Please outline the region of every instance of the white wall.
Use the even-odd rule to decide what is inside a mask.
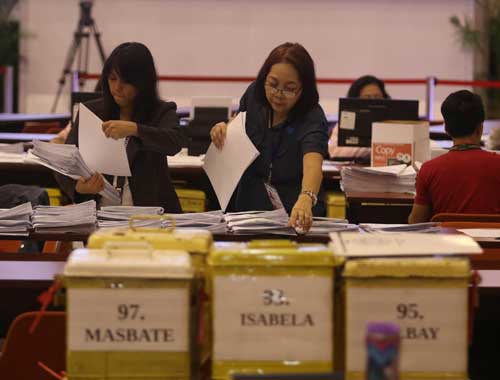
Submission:
[[[270,50],[284,41],[296,41],[302,43],[310,52],[316,63],[318,77],[343,77],[352,78],[368,73],[387,78],[421,78],[431,75],[444,78],[472,79],[472,56],[462,51],[448,20],[452,14],[473,16],[474,8],[472,0],[203,0],[95,0],[93,15],[101,32],[105,49],[108,53],[119,43],[132,40],[143,42],[151,49],[160,75],[229,75],[254,76]],[[34,35],[22,41],[22,51],[26,58],[22,73],[22,110],[26,112],[48,112],[79,15],[78,0],[23,0],[19,12],[24,30]],[[189,104],[189,97],[193,95],[229,95],[237,99],[245,89],[245,84],[167,82],[161,84],[161,94],[183,105]],[[320,89],[322,102],[327,112],[336,112],[336,99],[347,91],[347,85],[322,85]],[[389,85],[388,90],[393,97],[425,99],[425,87]],[[98,72],[100,68],[96,47],[92,40],[90,72]],[[452,88],[439,88],[436,99],[439,103]],[[64,112],[68,102],[62,101],[58,110]]]

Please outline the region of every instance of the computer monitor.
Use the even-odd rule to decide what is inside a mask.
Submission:
[[[340,98],[339,103],[338,134],[338,146],[361,147],[371,147],[372,123],[374,122],[388,120],[399,120],[414,121],[419,120],[418,109],[418,100],[373,99],[349,98]]]

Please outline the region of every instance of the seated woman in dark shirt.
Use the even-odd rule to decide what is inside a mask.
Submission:
[[[187,141],[179,126],[175,103],[161,101],[157,92],[157,75],[152,55],[147,47],[140,43],[130,42],[122,44],[115,48],[105,63],[102,74],[103,98],[84,103],[88,108],[103,120],[102,129],[106,137],[124,141],[132,176],[119,181],[112,177],[108,178],[109,182],[117,184],[122,190],[122,205],[151,206],[159,206],[170,212],[181,212],[180,204],[171,182],[166,155],[175,155]],[[91,178],[81,178],[77,181],[64,177],[58,177],[61,188],[74,203],[94,198],[100,200],[98,194],[104,187],[103,175],[96,173]],[[78,133],[79,125],[76,121],[65,143],[78,145]]]
[[[261,154],[244,173],[230,203],[230,209],[234,211],[259,210],[270,210],[278,207],[278,202],[271,202],[269,194],[277,192],[284,207],[290,215],[289,225],[298,226],[307,231],[312,223],[312,215],[325,215],[325,207],[320,191],[321,187],[323,158],[327,153],[328,129],[326,117],[320,105],[313,60],[302,45],[295,43],[286,43],[274,48],[259,71],[256,81],[249,86],[240,102],[240,111],[246,111],[246,133]],[[225,140],[227,123],[218,123],[211,131],[211,140],[221,150]]]

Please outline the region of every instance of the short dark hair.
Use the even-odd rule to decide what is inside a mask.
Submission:
[[[134,121],[143,122],[147,122],[154,109],[160,101],[157,89],[157,75],[152,54],[146,46],[140,43],[134,42],[127,42],[121,44],[115,48],[105,62],[101,76],[105,111],[105,118],[110,119],[119,118],[119,105],[114,101],[109,88],[108,79],[111,73],[115,71],[123,81],[132,85],[137,89],[137,95],[134,102],[134,108],[132,117]]]
[[[305,48],[301,44],[288,42],[278,46],[272,50],[259,71],[256,81],[256,88],[255,95],[257,101],[269,107],[270,106],[265,93],[265,84],[266,78],[270,71],[273,65],[280,63],[286,63],[290,64],[297,70],[302,87],[302,92],[300,98],[295,105],[291,112],[291,116],[303,114],[307,112],[319,103],[319,95],[317,87],[315,69],[313,60]]]
[[[476,129],[485,119],[485,112],[481,97],[467,90],[460,90],[449,95],[444,101],[441,107],[441,112],[444,118],[446,132],[452,137],[462,137],[472,135]]]
[[[352,82],[347,94],[347,97],[352,98],[359,98],[361,92],[364,87],[368,85],[373,84],[377,85],[383,94],[383,98],[388,99],[390,98],[389,94],[386,91],[385,87],[385,83],[380,79],[372,75],[364,75]]]

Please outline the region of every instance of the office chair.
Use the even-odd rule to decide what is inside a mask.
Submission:
[[[38,312],[27,312],[19,315],[12,323],[8,331],[7,335],[0,358],[0,379],[19,380],[23,380],[44,379],[48,377],[46,373],[37,363],[40,361],[58,373],[66,368],[66,312],[45,311],[36,329],[32,335],[29,331],[31,325]]]

